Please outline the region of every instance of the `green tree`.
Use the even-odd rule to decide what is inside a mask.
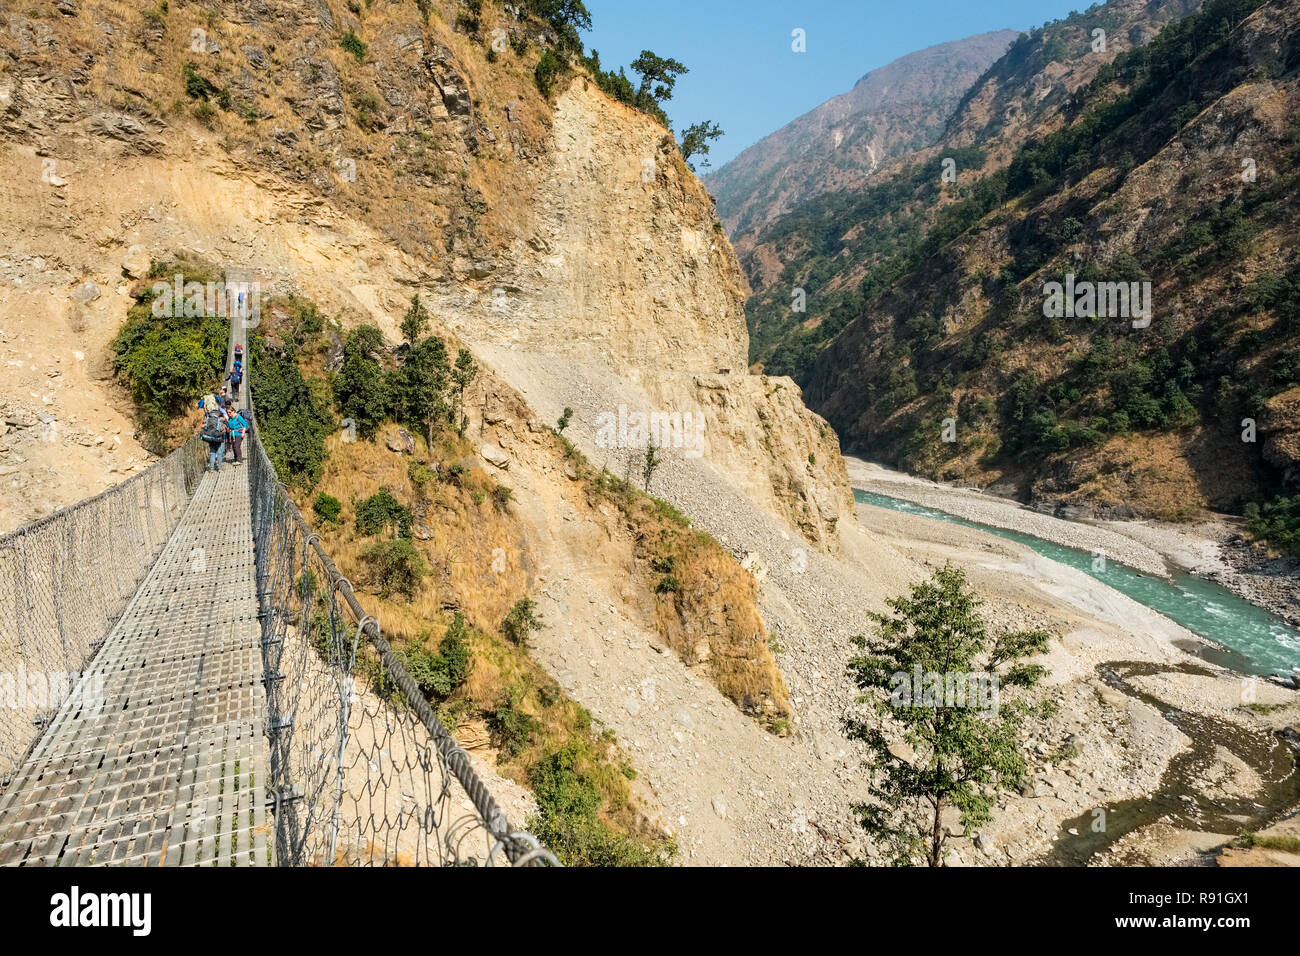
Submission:
[[[409,346],[414,347],[417,341],[423,336],[431,321],[431,317],[428,311],[420,301],[418,293],[412,296],[411,305],[400,322],[400,330],[403,338]]]
[[[671,99],[677,78],[688,72],[687,67],[674,59],[661,57],[649,50],[643,50],[638,58],[630,64],[632,70],[641,76],[640,83],[637,89],[633,106],[655,117],[664,125],[669,126],[668,119],[662,105]]]
[[[696,171],[696,165],[690,161],[694,155],[700,157],[700,166],[707,169],[711,164],[707,157],[710,151],[710,142],[722,136],[724,131],[713,121],[704,121],[693,125],[680,132],[680,148],[683,158],[692,170]]]
[[[334,380],[335,399],[342,414],[355,420],[360,434],[366,438],[371,438],[388,411],[388,401],[382,368],[374,355],[382,346],[382,334],[375,326],[363,325],[352,330],[345,341],[343,362]]]
[[[868,745],[871,801],[853,807],[865,832],[885,845],[896,866],[925,861],[932,866],[943,866],[945,836],[941,821],[945,809],[956,808],[967,832],[990,821],[997,791],[1018,787],[1029,769],[1018,739],[1018,727],[1031,709],[1023,700],[1002,701],[1001,688],[1029,688],[1045,675],[1045,668],[1024,662],[1027,657],[1045,652],[1050,635],[1041,630],[1010,632],[990,641],[963,572],[949,563],[909,593],[886,602],[894,613],[874,615],[877,627],[873,638],[854,638],[862,652],[849,661],[849,675],[863,694],[857,701],[874,712],[875,720],[854,716],[844,721],[849,736]],[[890,738],[899,732],[912,752],[908,754]]]
[[[571,421],[573,414],[572,408],[566,406],[557,422],[556,431],[561,434],[567,428]]]
[[[445,345],[439,337],[429,337],[408,351],[405,362],[390,374],[388,390],[393,415],[400,421],[425,435],[427,442],[432,445],[438,424],[449,417],[447,395],[451,371]]]
[[[644,50],[631,64],[631,68],[642,78],[637,91],[638,100],[648,97],[661,104],[671,99],[677,78],[688,72],[688,68],[674,59],[661,57],[649,50]]]
[[[455,364],[451,371],[451,380],[456,389],[453,419],[459,434],[463,435],[467,424],[467,418],[464,413],[464,399],[465,391],[477,376],[479,370],[476,362],[471,352],[463,347],[458,350]]]
[[[582,45],[579,30],[591,30],[592,20],[584,0],[528,0],[527,7],[529,11],[539,18],[547,22],[556,32],[560,49],[565,52],[580,52]]]
[[[329,385],[322,379],[306,379],[297,363],[293,344],[287,344],[280,349],[272,348],[261,334],[254,333],[250,339],[249,365],[256,372],[257,390],[257,414],[260,438],[277,472],[284,480],[309,487],[321,478],[326,457],[325,440],[337,425],[330,407]]]
[[[644,489],[648,494],[654,473],[662,462],[662,458],[658,453],[658,446],[652,436],[648,441],[642,465],[642,473]]]

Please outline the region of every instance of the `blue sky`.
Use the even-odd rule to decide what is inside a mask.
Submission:
[[[705,118],[719,123],[727,134],[713,145],[710,158],[715,168],[767,134],[837,94],[849,90],[862,75],[914,50],[1002,28],[1025,30],[1091,5],[1092,0],[865,0],[586,0],[594,28],[584,38],[588,47],[598,49],[605,69],[626,66],[644,49],[682,61],[691,71],[680,79],[668,110],[676,131]],[[797,27],[807,32],[807,53],[797,54],[791,51],[791,32]]]

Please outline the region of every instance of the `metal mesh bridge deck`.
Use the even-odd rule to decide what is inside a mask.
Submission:
[[[266,865],[272,863],[266,788],[265,695],[247,468],[228,465],[204,475],[171,537],[121,617],[36,746],[0,798],[0,865]]]

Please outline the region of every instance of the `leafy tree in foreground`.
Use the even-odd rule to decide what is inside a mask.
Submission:
[[[871,802],[853,806],[865,831],[884,845],[895,865],[943,865],[945,833],[941,822],[945,809],[956,808],[966,832],[988,823],[997,791],[1017,788],[1029,768],[1017,741],[1019,725],[1032,710],[1023,700],[1001,701],[1001,689],[1031,687],[1047,673],[1043,667],[1025,662],[1025,658],[1045,652],[1050,635],[1041,630],[1007,633],[991,640],[977,612],[978,604],[961,569],[949,564],[905,595],[886,602],[894,613],[874,615],[877,625],[874,638],[854,638],[862,652],[850,661],[848,672],[863,694],[858,699],[876,718],[850,717],[844,722],[849,736],[868,744]],[[899,730],[914,753],[908,755],[904,749],[889,743]]]

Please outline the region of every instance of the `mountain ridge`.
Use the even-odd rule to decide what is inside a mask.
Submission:
[[[849,90],[834,96],[759,140],[702,179],[717,198],[719,214],[740,255],[747,249],[746,236],[810,197],[868,179],[883,163],[927,143],[926,138],[938,130],[962,90],[1013,41],[1016,31],[991,31],[922,49],[898,58],[861,76]]]

